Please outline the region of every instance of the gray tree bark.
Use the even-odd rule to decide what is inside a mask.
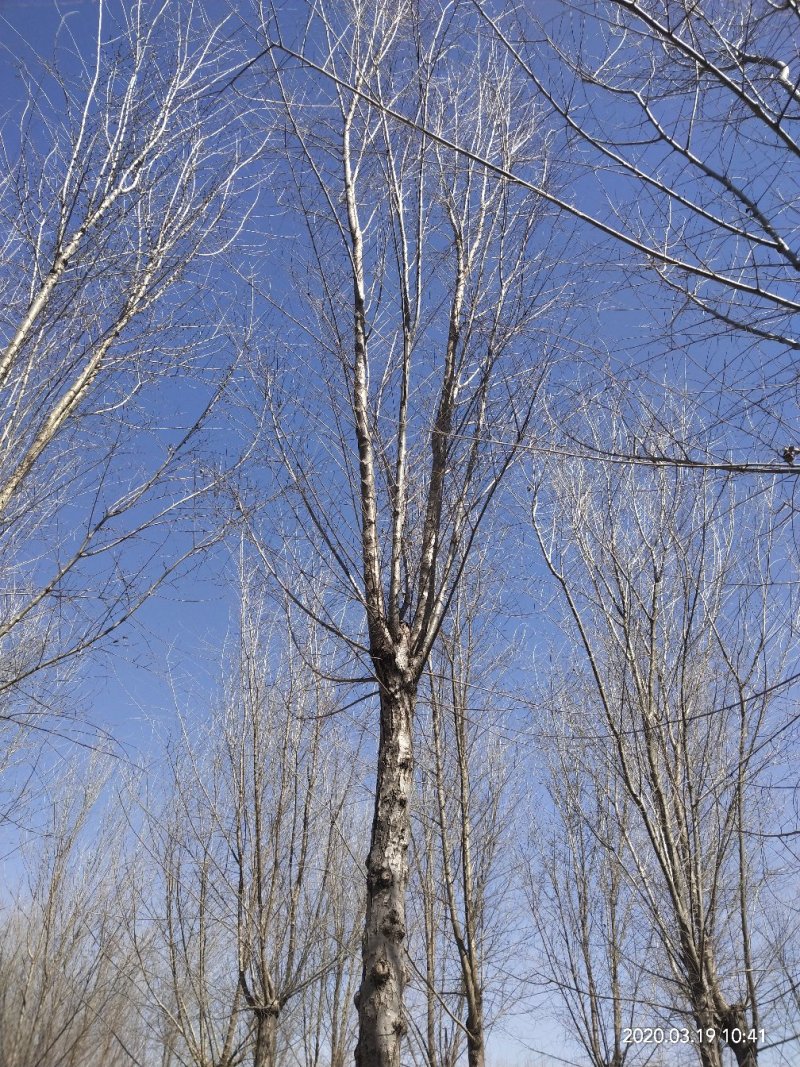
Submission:
[[[275,1067],[279,1013],[279,1008],[275,1006],[256,1010],[255,1037],[253,1049],[253,1067]]]
[[[479,1002],[475,1009],[470,1009],[466,1019],[467,1037],[467,1049],[468,1067],[484,1067],[485,1060],[484,1051],[484,1043],[483,1022],[480,1001],[480,994],[478,994]]]
[[[405,903],[408,874],[407,854],[410,834],[409,807],[413,774],[412,745],[412,722],[416,696],[416,681],[395,663],[388,667],[375,664],[380,686],[380,733],[375,804],[367,871],[366,921],[362,949],[363,966],[361,986],[356,998],[359,1018],[359,1036],[355,1056],[357,1067],[399,1067],[401,1040],[407,1028],[403,1015],[403,995],[406,978],[405,961]]]

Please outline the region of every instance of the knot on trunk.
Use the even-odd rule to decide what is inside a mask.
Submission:
[[[396,943],[400,943],[405,936],[405,927],[396,908],[392,908],[382,921],[381,927],[381,931],[386,938]]]
[[[388,888],[394,884],[394,876],[388,865],[373,865],[368,868],[368,884],[369,888],[374,889]]]
[[[392,1026],[393,1032],[402,1036],[406,1034],[408,1027],[403,1018],[397,1018],[393,1021]]]
[[[372,967],[371,976],[373,983],[377,986],[382,986],[390,979],[391,971],[388,963],[385,959],[379,958]]]
[[[279,1018],[281,1010],[280,1005],[276,999],[268,1004],[258,1006],[253,1009],[257,1018],[262,1019],[275,1019]]]

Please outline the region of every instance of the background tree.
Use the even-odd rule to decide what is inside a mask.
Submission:
[[[556,198],[563,210],[610,239],[609,265],[624,247],[626,304],[640,309],[647,331],[646,354],[659,350],[677,358],[676,380],[687,375],[699,386],[695,401],[705,409],[709,426],[720,419],[747,437],[731,435],[713,458],[690,452],[693,459],[766,463],[785,470],[784,450],[795,441],[791,410],[784,402],[796,396],[792,353],[797,350],[798,190],[800,76],[794,44],[800,15],[796,4],[750,2],[733,6],[717,0],[565,0],[542,14],[512,0],[494,6],[473,0],[473,8],[527,77],[533,99],[544,109],[574,183],[559,190]],[[665,441],[665,459],[688,460],[681,442]],[[708,343],[715,337],[725,338],[724,351]],[[633,285],[648,295],[638,300]],[[651,290],[646,278],[660,282]]]
[[[419,788],[415,814],[412,891],[422,935],[420,975],[424,974],[425,1028],[420,1017],[415,1026],[430,1067],[455,1063],[465,1049],[470,1067],[485,1063],[487,1037],[492,1025],[514,1000],[514,974],[524,953],[522,925],[514,896],[514,782],[519,762],[508,739],[509,694],[503,692],[504,667],[508,662],[508,642],[503,640],[503,652],[492,655],[501,623],[497,577],[486,562],[473,560],[455,597],[450,618],[432,651],[420,696],[420,727]]]
[[[40,809],[38,833],[29,835],[6,868],[0,915],[0,1064],[4,1067],[69,1067],[131,1064],[145,1044],[131,996],[132,960],[125,947],[124,914],[117,904],[116,893],[122,856],[119,820],[103,807],[102,793],[110,770],[96,759],[74,760],[51,767]]]
[[[273,1067],[292,1032],[291,1008],[302,1012],[302,995],[312,986],[324,986],[332,974],[343,980],[354,951],[353,928],[359,897],[335,879],[349,870],[338,854],[353,845],[345,832],[358,824],[349,810],[356,764],[331,722],[331,693],[323,678],[321,652],[311,631],[305,630],[304,659],[292,648],[286,617],[270,616],[247,575],[243,576],[239,651],[226,682],[223,704],[207,725],[185,723],[183,740],[172,761],[172,785],[163,811],[152,816],[152,844],[158,891],[148,887],[139,917],[149,916],[160,962],[149,982],[150,995],[179,1035],[192,1064],[228,1067],[246,1061],[257,1067]],[[332,1050],[340,1049],[342,1018],[341,989],[335,989],[333,999],[319,1007]],[[139,950],[146,972],[154,947],[146,941]]]
[[[576,641],[584,654],[602,714],[602,731],[576,723],[576,736],[601,737],[597,758],[613,775],[610,789],[631,883],[669,967],[664,995],[699,1028],[715,1031],[718,1039],[698,1046],[703,1065],[719,1067],[723,1041],[741,1066],[755,1064],[766,1023],[770,968],[763,935],[767,913],[762,908],[770,868],[757,837],[765,817],[761,787],[770,785],[776,740],[786,735],[794,720],[779,698],[786,634],[792,609],[791,594],[777,583],[784,561],[771,533],[770,501],[767,487],[754,500],[713,483],[712,476],[626,467],[586,465],[554,471],[550,503],[538,496],[533,516],[541,550],[568,608]],[[626,447],[627,431],[596,422],[595,436]],[[658,445],[659,428],[641,427],[639,439]],[[597,822],[587,818],[589,832],[599,834]]]
[[[625,1028],[655,1023],[659,1016],[647,974],[657,969],[652,937],[625,869],[624,843],[630,831],[629,799],[619,789],[613,771],[584,738],[593,727],[602,732],[602,719],[591,713],[596,698],[579,677],[550,681],[537,749],[543,755],[548,806],[537,791],[532,791],[531,828],[527,845],[528,894],[538,938],[544,978],[560,999],[565,1026],[580,1042],[593,1067],[622,1067],[624,1063],[650,1061],[654,1048],[625,1042]]]
[[[47,714],[66,714],[53,693],[59,669],[118,627],[183,561],[214,539],[218,530],[196,505],[215,483],[212,465],[199,468],[195,449],[237,350],[229,341],[223,283],[209,284],[245,213],[245,160],[236,116],[219,88],[233,59],[227,32],[194,8],[141,1],[110,11],[100,4],[92,54],[61,55],[66,74],[45,65],[18,73],[26,87],[23,101],[4,115],[0,156],[0,284],[3,296],[0,318],[0,715],[9,735],[18,724],[48,725]]]

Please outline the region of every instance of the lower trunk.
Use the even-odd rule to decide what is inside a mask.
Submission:
[[[434,914],[436,885],[431,884],[430,871],[426,871],[426,883],[424,899],[426,946],[426,1012],[427,1034],[427,1067],[439,1067],[439,1060],[436,1027],[436,1011],[437,1003],[435,978],[436,974],[436,919]]]
[[[263,1009],[256,1012],[256,1024],[255,1041],[253,1051],[253,1067],[275,1067],[277,1039],[278,1013],[275,1009]]]
[[[359,1031],[355,1057],[356,1067],[400,1067],[401,1040],[406,1028],[403,1011],[403,994],[405,982],[405,901],[408,876],[409,808],[412,780],[412,720],[417,688],[408,684],[399,670],[379,671],[380,695],[380,733],[374,817],[367,866],[367,890],[365,928],[362,943],[362,978],[357,998]]]
[[[728,1043],[734,1053],[737,1063],[737,1067],[757,1067],[757,1048],[754,1042],[744,1041],[736,1043]]]
[[[467,1047],[468,1067],[484,1067],[484,1038],[481,1009],[469,1013],[466,1020],[467,1036]]]
[[[718,1033],[718,1028],[715,1024],[713,1014],[698,1014],[695,1017],[698,1028],[701,1032],[702,1038],[698,1045],[698,1049],[701,1067],[722,1067],[722,1050],[719,1040],[708,1036]]]

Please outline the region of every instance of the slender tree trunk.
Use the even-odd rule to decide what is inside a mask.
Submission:
[[[380,734],[375,806],[367,868],[366,922],[362,948],[362,980],[356,1000],[359,1018],[359,1036],[355,1054],[356,1067],[400,1067],[401,1039],[407,1028],[403,1015],[403,993],[405,982],[405,900],[408,877],[409,807],[412,783],[412,722],[416,696],[416,683],[409,680],[402,669],[375,664],[380,687]]]
[[[430,871],[426,871],[426,897],[425,901],[426,917],[426,1026],[428,1067],[439,1067],[439,1061],[436,1037],[436,1002],[435,989],[436,968],[435,889]],[[431,846],[428,842],[429,856],[431,855]]]

